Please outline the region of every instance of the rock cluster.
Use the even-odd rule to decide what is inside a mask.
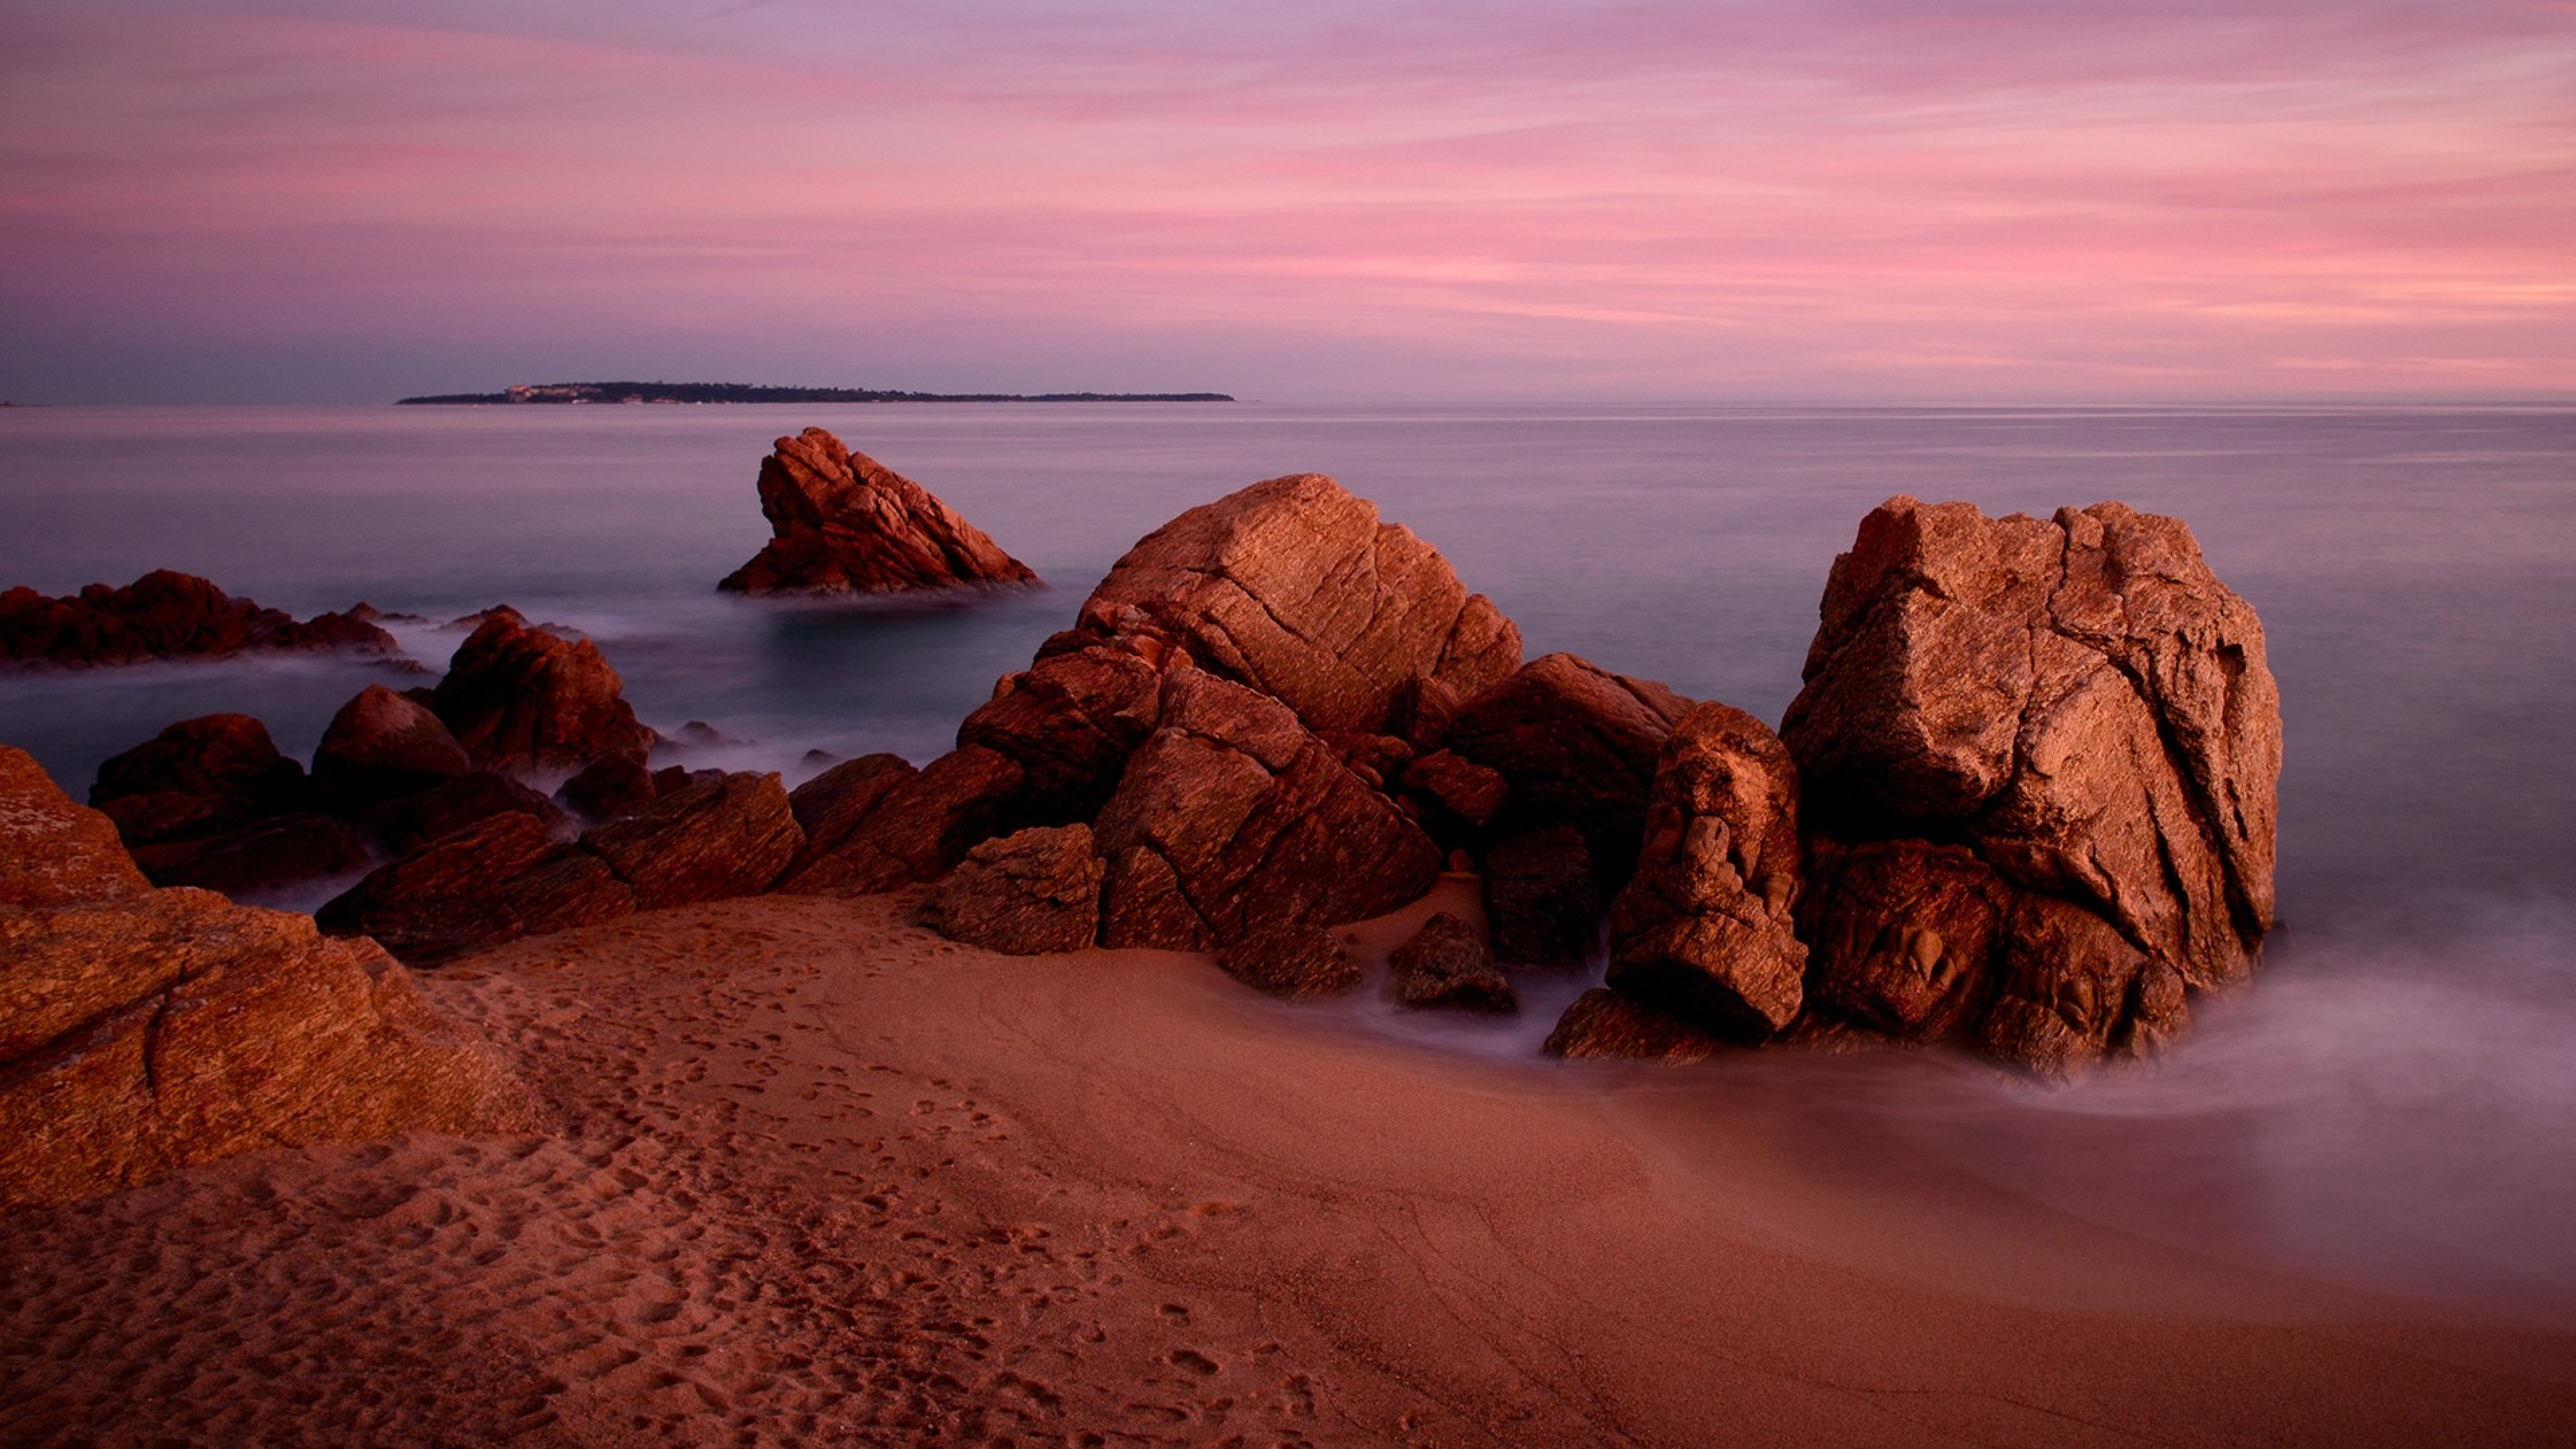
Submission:
[[[152,888],[121,845],[107,817],[73,804],[25,753],[0,746],[0,1142],[0,1210],[138,1184],[182,1167],[264,1147],[383,1137],[414,1129],[454,1132],[518,1132],[535,1126],[531,1099],[489,1045],[428,1009],[406,971],[370,942],[322,938],[309,918],[233,905],[203,890]]]
[[[0,660],[72,666],[129,663],[159,658],[224,656],[246,652],[342,649],[389,656],[397,650],[395,640],[373,622],[377,613],[365,605],[300,621],[285,613],[229,596],[206,579],[170,570],[156,570],[119,589],[94,583],[73,596],[49,597],[23,585],[0,592]]]
[[[825,429],[807,428],[797,437],[781,437],[760,467],[757,484],[762,509],[775,535],[752,559],[719,583],[722,590],[752,593],[880,593],[978,584],[1035,582],[1037,576],[920,485],[851,450]]]

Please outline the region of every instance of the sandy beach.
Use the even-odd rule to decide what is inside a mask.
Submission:
[[[138,1191],[0,1221],[0,1438],[12,1444],[1566,1444],[2391,1445],[2576,1443],[2576,1355],[2567,1339],[2249,1271],[2084,1224],[1967,1183],[1887,1142],[1814,1143],[1794,1103],[1718,1072],[1491,1061],[1359,1035],[1331,1013],[1270,1003],[1186,954],[1140,951],[1004,958],[908,926],[901,894],[840,900],[764,898],[670,911],[504,947],[423,976],[432,1000],[507,1042],[558,1118],[553,1135],[275,1152],[194,1171]],[[1373,947],[1461,888],[1456,882],[1367,935]]]

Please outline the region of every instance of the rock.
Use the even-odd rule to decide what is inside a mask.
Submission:
[[[1663,747],[1650,796],[1647,829],[1636,872],[1611,908],[1609,987],[1732,1034],[1764,1038],[1788,1026],[1800,1010],[1807,951],[1795,934],[1794,911],[1799,892],[1796,771],[1785,745],[1759,719],[1712,701],[1697,705],[1679,720]]]
[[[1519,633],[1482,595],[1469,595],[1439,552],[1401,526],[1381,523],[1374,507],[1320,474],[1268,479],[1184,514],[1149,535],[1122,557],[1082,606],[1074,636],[1089,641],[1139,636],[1183,652],[1197,668],[1278,698],[1311,730],[1385,733],[1400,691],[1418,695],[1417,676],[1432,680],[1461,697],[1472,697],[1504,678],[1519,664]]]
[[[1275,924],[1329,925],[1373,917],[1421,896],[1439,875],[1445,857],[1423,832],[1358,777],[1281,702],[1192,668],[1166,680],[1158,729],[1129,759],[1116,791],[1093,825],[1097,847],[1110,863],[1103,916],[1103,943],[1206,950]]]
[[[345,875],[366,868],[371,858],[363,837],[347,823],[329,816],[307,812],[267,818],[212,838],[136,847],[136,859],[156,885],[197,887],[236,897],[270,892],[298,883]]]
[[[630,755],[610,755],[599,758],[572,775],[555,791],[554,801],[595,823],[627,817],[648,808],[660,794],[655,775],[642,760]],[[678,781],[686,783],[686,772],[675,766]]]
[[[557,840],[534,817],[513,812],[497,815],[439,839],[374,872],[317,912],[315,919],[335,934],[368,934],[407,962],[428,963],[517,938],[619,918],[638,909],[634,891],[614,874],[606,861],[575,843]]]
[[[638,909],[648,909],[755,894],[767,889],[785,870],[804,841],[778,774],[741,771],[699,784],[662,799],[639,816],[595,828],[582,836],[582,846],[601,857],[632,890]]]
[[[1643,833],[1647,797],[1662,744],[1691,703],[1658,683],[1609,673],[1572,654],[1552,654],[1533,661],[1469,703],[1449,730],[1448,749],[1499,774],[1509,783],[1510,797],[1495,827],[1504,834],[1526,834],[1568,824],[1583,831],[1607,897],[1626,879]]]
[[[1216,964],[1229,975],[1259,991],[1289,1001],[1304,1001],[1347,992],[1359,985],[1363,975],[1340,940],[1329,931],[1312,925],[1276,924],[1259,928],[1216,951]]]
[[[752,559],[718,584],[725,591],[834,593],[889,592],[984,583],[1035,583],[1035,574],[921,486],[847,447],[823,428],[807,428],[797,437],[781,437],[760,467],[757,484],[762,510],[775,535]]]
[[[806,845],[798,864],[838,847],[897,787],[917,773],[911,763],[893,753],[876,753],[834,764],[790,792],[791,811],[805,835]]]
[[[0,747],[0,1142],[0,1211],[134,1186],[184,1167],[274,1146],[382,1138],[413,1130],[471,1133],[534,1130],[534,1103],[486,1042],[429,1011],[408,974],[370,942],[323,940],[306,917],[230,905],[205,891],[149,889],[103,817],[72,804],[23,752]]]
[[[979,843],[918,907],[914,920],[947,937],[1008,954],[1029,955],[1076,951],[1093,945],[1098,932],[1103,864],[1093,852],[1091,830],[1080,825],[1033,828]]]
[[[975,843],[1028,825],[1015,811],[1026,771],[1007,757],[983,746],[963,746],[897,782],[838,845],[797,865],[778,888],[797,893],[882,891],[910,881],[935,879],[954,866]]]
[[[1558,1058],[1628,1058],[1679,1066],[1702,1061],[1726,1049],[1729,1043],[1703,1026],[1664,1013],[1653,1007],[1606,988],[1593,988],[1571,1003],[1541,1048],[1545,1055]]]
[[[316,749],[311,770],[315,788],[334,808],[353,813],[388,800],[424,791],[473,770],[466,752],[439,717],[426,707],[382,685],[370,685],[336,712]]]
[[[1455,915],[1444,912],[1434,914],[1414,936],[1390,953],[1390,994],[1400,1005],[1412,1009],[1450,1008],[1481,1014],[1513,1014],[1519,1007],[1511,983],[1495,965],[1494,956],[1482,933]]]
[[[389,801],[367,812],[361,820],[397,855],[500,814],[513,813],[529,816],[553,834],[561,834],[570,823],[562,810],[546,797],[518,781],[491,771],[473,771],[420,793]]]
[[[0,593],[0,660],[67,665],[120,664],[160,658],[225,656],[245,652],[348,648],[368,653],[393,655],[397,645],[390,635],[354,615],[325,614],[302,624],[283,612],[229,596],[204,578],[160,569],[121,589],[93,583],[76,595],[54,598],[22,586]]]
[[[1804,908],[1815,1007],[1926,1040],[1955,1040],[2047,1071],[2162,1039],[2181,1019],[2180,984],[2207,990],[2241,978],[2269,928],[2280,739],[2278,701],[2255,612],[2212,577],[2185,525],[2112,503],[2035,518],[1985,519],[1973,506],[1897,498],[1872,513],[1832,570],[1802,690],[1782,725],[1805,787],[1800,807],[1811,864]]]
[[[643,760],[655,739],[622,697],[622,682],[591,641],[568,639],[531,626],[514,610],[503,607],[489,611],[452,657],[448,672],[435,689],[432,706],[477,767],[512,773],[572,772],[604,756],[621,755]]]
[[[90,791],[90,803],[108,814],[129,846],[206,839],[240,829],[262,818],[302,808],[306,792],[303,767],[280,756],[262,722],[243,714],[217,714],[174,723],[153,739],[105,760]]]
[[[1515,964],[1561,968],[1581,967],[1591,960],[1599,943],[1603,908],[1597,876],[1583,831],[1569,824],[1507,838],[1489,849],[1483,862],[1483,897],[1497,957]]]
[[[1410,760],[1401,773],[1402,786],[1407,792],[1435,804],[1468,827],[1480,830],[1492,823],[1509,798],[1510,786],[1501,773],[1443,749]]]

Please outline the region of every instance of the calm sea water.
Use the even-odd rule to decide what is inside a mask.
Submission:
[[[2317,1272],[2576,1323],[2576,588],[2576,411],[2544,408],[1898,410],[913,406],[824,408],[324,409],[23,409],[0,411],[0,582],[59,592],[173,566],[300,615],[365,600],[439,621],[501,600],[596,636],[650,724],[702,719],[746,742],[710,762],[788,769],[810,748],[932,757],[999,674],[1021,666],[1129,543],[1183,508],[1281,472],[1326,471],[1429,539],[1521,625],[1531,654],[1563,649],[1776,719],[1793,693],[1826,569],[1866,510],[1895,492],[2035,513],[2112,498],[2189,519],[2215,571],[2261,612],[2285,706],[2279,932],[2261,985],[2205,1010],[2189,1042],[2155,1069],[2047,1091],[1927,1062],[1830,1067],[1817,1091],[2007,1187],[2122,1226]],[[766,538],[751,482],[772,437],[819,424],[936,491],[1045,576],[1049,587],[962,606],[803,607],[717,597],[711,586]],[[0,677],[0,740],[29,748],[77,795],[102,759],[181,717],[225,709],[259,714],[290,753],[309,750],[336,705],[380,672],[349,662],[287,659]],[[398,631],[434,667],[460,636],[423,625]],[[1442,1041],[1525,1051],[1524,1032]]]

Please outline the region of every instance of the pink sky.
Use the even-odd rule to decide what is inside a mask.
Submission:
[[[739,4],[18,2],[0,48],[0,394],[25,400],[360,399],[561,378],[632,376],[976,390],[1215,388],[1278,401],[1359,397],[1924,400],[2576,395],[2576,2],[2201,4],[1850,0],[1821,4],[1303,4],[1268,13],[1188,3]]]

